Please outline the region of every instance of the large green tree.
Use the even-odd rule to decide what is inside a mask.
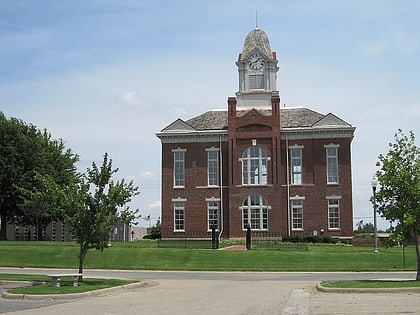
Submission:
[[[379,189],[372,200],[376,205],[379,213],[389,221],[395,221],[397,224],[393,237],[394,243],[401,242],[414,241],[416,250],[417,264],[417,271],[416,280],[420,280],[420,258],[418,238],[420,231],[420,149],[415,143],[415,135],[411,130],[408,136],[403,134],[401,129],[395,135],[395,142],[389,144],[389,149],[388,153],[379,156],[379,160],[378,164],[380,168],[377,173],[379,185]]]
[[[112,177],[119,169],[112,169],[112,161],[105,153],[102,164],[99,168],[95,163],[92,163],[92,167],[87,169],[87,173],[82,176],[80,180],[66,190],[62,191],[60,197],[60,189],[53,189],[57,198],[55,204],[61,205],[65,222],[70,225],[72,232],[76,239],[79,245],[79,273],[83,273],[83,267],[85,258],[89,250],[92,249],[103,251],[108,245],[114,225],[120,221],[117,210],[131,200],[132,197],[138,194],[138,187],[134,186],[132,181],[126,183],[124,179],[115,182]],[[59,200],[65,200],[64,204]]]
[[[37,230],[36,236],[40,236],[42,228],[51,221],[55,210],[48,203],[41,199],[45,194],[42,178],[48,177],[60,186],[67,186],[77,176],[76,165],[79,157],[69,149],[65,148],[63,141],[53,139],[47,130],[40,130],[35,126],[14,118],[7,119],[4,114],[0,112],[0,218],[1,222],[0,233],[0,239],[7,239],[6,233],[7,223],[15,223],[35,226]]]

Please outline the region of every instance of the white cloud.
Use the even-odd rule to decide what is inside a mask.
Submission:
[[[50,5],[36,17],[29,12],[37,5],[9,3],[10,10],[4,10],[5,3],[0,2],[0,19],[9,22],[1,24],[3,44],[0,48],[0,56],[13,55],[13,59],[0,65],[0,109],[8,116],[14,116],[49,130],[55,138],[63,138],[67,145],[81,156],[83,169],[94,161],[100,161],[103,153],[108,151],[122,178],[131,179],[140,187],[140,195],[134,198],[132,208],[146,209],[157,217],[160,193],[160,143],[154,134],[178,118],[188,119],[211,109],[227,107],[226,99],[237,91],[238,75],[235,63],[246,35],[253,27],[255,2],[243,0],[240,7],[229,4],[218,6],[191,2],[192,12],[207,12],[203,15],[193,16],[175,1],[170,6],[129,4],[93,5],[81,16],[76,6]],[[384,4],[380,1],[337,3],[329,1],[315,4],[268,2],[259,11],[261,28],[267,31],[271,45],[279,60],[278,89],[286,106],[305,106],[325,114],[331,112],[357,127],[352,149],[353,165],[355,216],[369,207],[370,180],[378,154],[385,152],[397,128],[413,130],[420,139],[419,46],[419,35],[412,30],[418,29],[419,12],[414,4]],[[283,11],[284,19],[277,19],[279,10]],[[200,23],[192,24],[198,18]]]
[[[157,201],[156,201],[149,205],[149,208],[161,208],[161,201],[159,200]]]
[[[141,108],[144,107],[143,103],[139,97],[136,91],[122,91],[120,95],[122,101],[127,105],[131,107],[137,108]]]
[[[141,178],[146,178],[144,179],[152,178],[154,177],[153,172],[149,171],[146,171],[140,174]]]

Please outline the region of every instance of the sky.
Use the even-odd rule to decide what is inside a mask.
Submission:
[[[138,208],[143,217],[151,215],[152,221],[139,220],[140,226],[154,225],[160,216],[161,164],[161,144],[155,134],[178,118],[186,120],[209,110],[227,108],[227,98],[238,90],[238,72],[235,63],[242,49],[246,35],[257,26],[267,33],[272,51],[276,51],[280,66],[277,85],[283,106],[303,106],[324,114],[333,113],[357,128],[352,146],[354,224],[362,220],[366,223],[373,223],[373,210],[369,199],[372,194],[371,182],[379,155],[387,152],[399,127],[406,135],[411,129],[420,139],[420,4],[417,0],[395,1],[380,0],[328,1],[298,1],[279,0],[265,1],[121,0],[0,0],[0,110],[8,117],[15,117],[49,131],[55,139],[63,139],[67,147],[80,156],[79,170],[83,172],[94,162],[100,164],[106,151],[119,169],[115,179],[133,180],[141,192],[130,202],[130,209]],[[386,229],[390,224],[379,219],[379,228]]]

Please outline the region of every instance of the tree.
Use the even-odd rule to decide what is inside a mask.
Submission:
[[[134,221],[139,218],[142,215],[137,215],[139,211],[139,209],[137,209],[133,211],[130,210],[128,206],[126,208],[121,211],[118,217],[118,223],[122,223],[124,226],[124,243],[126,240],[126,230],[127,226],[135,225],[139,223]]]
[[[357,230],[355,230],[355,233],[374,233],[374,225],[371,223],[367,223],[359,226]]]
[[[405,243],[411,239],[414,240],[416,250],[417,266],[417,271],[416,280],[420,280],[420,258],[418,238],[420,230],[420,148],[416,146],[414,133],[410,131],[409,136],[404,135],[401,129],[395,135],[395,143],[390,143],[388,153],[384,155],[380,154],[378,164],[381,168],[376,173],[380,188],[370,201],[375,202],[379,213],[389,221],[396,221],[397,225],[393,237],[394,243],[399,242]]]
[[[62,140],[54,140],[46,130],[42,131],[32,125],[15,118],[8,119],[0,111],[0,217],[1,221],[0,234],[0,239],[7,239],[6,233],[7,223],[13,223],[36,226],[37,231],[36,235],[40,237],[42,228],[51,221],[53,210],[48,203],[40,199],[46,195],[44,189],[42,178],[49,176],[59,186],[67,186],[77,174],[75,165],[79,158],[70,149],[66,149]]]
[[[83,266],[86,255],[90,249],[94,249],[102,251],[107,247],[112,231],[113,227],[118,221],[118,217],[117,208],[123,206],[130,201],[132,197],[138,194],[138,187],[134,186],[132,181],[126,183],[123,179],[114,183],[112,175],[118,172],[118,169],[112,169],[112,161],[105,152],[101,167],[92,162],[92,168],[88,168],[86,173],[66,191],[58,194],[65,200],[65,204],[61,207],[65,221],[70,226],[79,246],[79,273],[83,273]]]

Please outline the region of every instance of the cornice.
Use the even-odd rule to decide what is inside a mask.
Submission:
[[[297,128],[283,128],[280,130],[281,140],[310,139],[341,138],[354,138],[355,127],[299,127]],[[206,142],[211,142],[228,141],[228,130],[215,130],[195,131],[187,130],[185,131],[171,131],[156,133],[156,136],[160,139],[162,143],[192,143],[197,142],[201,143]]]

